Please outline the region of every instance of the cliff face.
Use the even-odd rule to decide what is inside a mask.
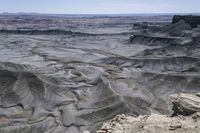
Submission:
[[[199,24],[200,26],[200,16],[187,15],[183,16],[179,15],[175,15],[173,18],[172,24],[173,22],[173,24],[179,22],[177,21],[183,20],[187,23],[193,28],[196,28]]]

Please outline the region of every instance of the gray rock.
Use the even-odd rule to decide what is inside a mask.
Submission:
[[[170,96],[170,98],[173,104],[173,107],[174,113],[179,114],[186,115],[190,115],[197,112],[200,112],[200,97],[195,94],[187,94],[181,93],[179,94],[175,94]]]
[[[183,20],[187,23],[193,28],[198,27],[196,26],[200,25],[200,16],[186,15],[183,16],[179,15],[175,15],[173,18],[172,24],[173,22],[173,24],[179,22],[177,21]]]

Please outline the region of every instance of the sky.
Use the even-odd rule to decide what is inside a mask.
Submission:
[[[31,12],[38,13],[44,13],[65,14],[124,14],[153,13],[200,13],[200,0],[0,0],[0,12],[6,12],[13,13],[20,12],[33,13]]]

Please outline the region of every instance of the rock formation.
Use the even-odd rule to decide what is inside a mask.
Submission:
[[[196,95],[192,94],[187,94],[181,93],[179,94],[175,94],[170,96],[170,98],[173,104],[173,107],[174,113],[179,114],[186,115],[190,115],[197,112],[200,112],[200,96],[198,92]]]
[[[175,15],[173,18],[172,24],[173,22],[173,24],[178,22],[179,21],[183,20],[187,23],[193,28],[196,28],[199,24],[200,26],[200,16],[188,15],[183,16],[179,15]]]
[[[174,113],[183,115],[177,115],[172,117],[164,115],[156,114],[135,116],[125,115],[118,115],[114,118],[108,122],[103,124],[102,129],[96,132],[99,133],[134,133],[136,132],[141,133],[199,133],[200,129],[200,95],[199,93],[195,94],[186,94],[180,93],[182,94],[175,94],[170,96],[171,98],[172,104],[173,102]],[[188,116],[182,116],[184,115],[190,115]]]
[[[138,116],[122,115],[119,115],[114,118],[108,122],[103,124],[102,129],[96,132],[98,133],[199,133],[200,129],[200,114],[195,114],[192,116],[182,116],[170,117],[163,115],[154,114],[150,115]]]

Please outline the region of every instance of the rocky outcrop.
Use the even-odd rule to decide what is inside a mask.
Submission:
[[[157,30],[157,32],[162,34],[166,34],[170,36],[186,36],[184,32],[188,30],[191,30],[191,26],[183,20],[181,20],[177,22],[166,26],[162,27],[161,28]]]
[[[200,129],[200,124],[199,115],[198,113],[191,116],[187,116],[189,117],[183,116],[170,117],[163,115],[153,114],[149,116],[149,115],[138,116],[120,115],[117,116],[113,119],[106,123],[105,122],[101,129],[102,130],[97,131],[97,133],[199,133]]]
[[[173,107],[174,113],[179,114],[186,115],[190,115],[197,112],[200,112],[200,95],[198,92],[195,96],[195,94],[187,94],[181,93],[179,94],[175,94],[170,96],[170,98],[173,104]]]
[[[171,117],[165,115],[155,114],[148,115],[132,116],[121,114],[123,115],[118,115],[107,123],[104,123],[102,127],[97,133],[125,133],[123,132],[130,133],[136,132],[141,133],[172,133],[198,133],[200,129],[200,95],[199,93],[193,94],[186,94],[180,93],[182,94],[175,94],[170,96],[170,98],[173,104],[174,112],[174,113],[179,114],[184,114],[182,115],[178,115]],[[185,115],[190,115],[188,116],[183,116]]]
[[[200,16],[187,15],[183,16],[179,15],[175,15],[173,18],[172,24],[173,22],[173,24],[178,22],[182,20],[183,20],[187,23],[193,28],[198,27],[196,26],[200,25]]]

